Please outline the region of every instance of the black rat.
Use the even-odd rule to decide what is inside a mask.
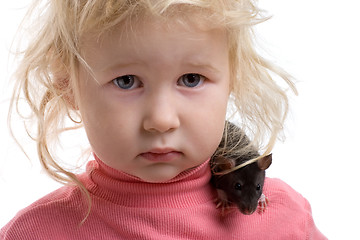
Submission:
[[[243,131],[234,124],[227,121],[226,126],[227,131],[224,131],[223,137],[218,148],[212,157],[211,160],[212,175],[211,182],[218,192],[217,207],[222,207],[222,213],[229,209],[232,204],[235,204],[241,213],[248,215],[253,214],[259,205],[259,212],[263,212],[265,210],[268,200],[262,192],[265,178],[265,170],[272,164],[272,154],[263,157],[254,162],[233,171],[231,169],[248,161],[259,157],[260,156],[255,147],[250,144],[250,141]]]

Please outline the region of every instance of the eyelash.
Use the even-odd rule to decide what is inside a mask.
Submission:
[[[125,76],[121,76],[114,79],[111,81],[119,88],[125,90],[129,90],[137,88],[142,86],[142,84],[140,80],[134,75],[123,75]],[[123,80],[130,82],[126,84],[131,84],[131,86],[120,86],[123,85],[119,82],[122,80],[125,81]]]
[[[142,87],[142,82],[134,75],[123,75],[112,80],[112,83],[115,85],[119,88],[125,90],[131,90],[137,88]],[[189,88],[195,88],[199,86],[200,85],[202,85],[206,78],[203,75],[195,73],[190,73],[182,75],[179,79],[178,78],[177,85]],[[187,83],[185,82],[183,81],[187,81]],[[188,79],[191,78],[190,80]],[[124,86],[127,85],[129,86]]]
[[[179,86],[184,86],[190,88],[194,88],[199,86],[200,85],[204,83],[202,82],[204,82],[206,78],[203,76],[199,74],[193,73],[188,73],[190,74],[185,74],[181,76],[177,83],[178,83]],[[184,83],[180,83],[181,81],[185,79],[185,77],[189,77],[191,76],[193,78],[197,78],[194,80],[197,81],[195,84],[190,82],[189,87],[188,85]],[[191,79],[193,80],[195,79]]]

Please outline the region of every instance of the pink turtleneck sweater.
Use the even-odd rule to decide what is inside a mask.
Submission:
[[[195,168],[182,173],[170,181],[163,183],[147,183],[137,178],[115,170],[107,166],[98,159],[88,163],[86,172],[79,177],[91,194],[92,205],[90,214],[84,223],[80,225],[87,211],[87,200],[76,186],[65,186],[49,194],[21,211],[6,225],[0,230],[0,239],[88,239],[154,239],[158,240],[165,239],[263,239],[326,239],[318,230],[314,224],[309,203],[299,194],[281,180],[267,178],[264,187],[264,193],[269,199],[269,204],[265,212],[261,214],[244,215],[235,210],[222,217],[214,202],[216,193],[209,183],[211,176],[208,161]]]

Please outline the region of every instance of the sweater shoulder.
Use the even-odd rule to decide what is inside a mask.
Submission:
[[[266,178],[263,192],[267,197],[269,201],[268,207],[266,210],[272,212],[273,221],[285,228],[283,230],[279,229],[279,231],[283,231],[285,229],[292,229],[288,239],[327,239],[317,228],[314,221],[310,204],[307,199],[282,180],[275,178]]]
[[[71,224],[76,221],[78,225],[85,216],[86,212],[86,207],[83,202],[84,197],[79,189],[73,186],[64,186],[52,192],[36,201],[27,207],[19,211],[14,218],[3,227],[0,231],[0,239],[44,239],[56,235],[61,237],[62,228],[69,224]],[[34,229],[39,229],[35,231]]]
[[[283,215],[292,216],[297,219],[301,219],[303,221],[311,216],[311,207],[307,199],[303,197],[300,193],[295,190],[289,185],[283,181],[279,179],[275,178],[266,178],[264,186],[263,192],[269,201],[267,210],[276,209],[277,215]]]
[[[306,207],[310,207],[307,200],[298,192],[289,185],[283,181],[277,178],[269,178],[267,177],[265,181],[264,188],[263,190],[265,195],[272,198],[276,199],[277,201],[290,202],[302,205]]]

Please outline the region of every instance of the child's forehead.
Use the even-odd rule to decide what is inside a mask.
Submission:
[[[109,15],[106,20],[107,21],[88,18],[89,25],[82,28],[85,30],[81,35],[86,36],[92,35],[92,37],[99,37],[108,34],[115,30],[119,31],[120,28],[125,34],[134,33],[134,29],[139,29],[138,27],[145,24],[155,30],[158,28],[166,28],[171,29],[175,24],[184,26],[185,28],[189,26],[193,27],[197,27],[201,30],[210,30],[216,28],[223,28],[224,26],[221,22],[221,17],[210,9],[205,9],[198,6],[187,4],[174,4],[162,10],[156,10],[148,6],[148,8],[142,7],[138,7],[129,12],[130,11],[125,11],[122,15],[117,14]],[[158,1],[162,3],[167,1]],[[148,2],[154,2],[153,0]],[[151,4],[156,5],[153,3],[148,3]],[[86,22],[82,23],[86,25]]]
[[[92,32],[83,35],[81,43],[81,49],[86,50],[90,47],[94,46],[94,42],[98,46],[103,44],[106,39],[126,40],[131,39],[141,42],[140,36],[147,32],[167,31],[172,32],[175,28],[178,32],[180,37],[182,32],[186,33],[190,32],[194,33],[191,37],[195,40],[199,37],[199,32],[217,31],[223,33],[225,29],[220,26],[216,26],[206,17],[193,15],[185,17],[187,15],[183,14],[179,17],[175,16],[167,17],[150,15],[152,16],[144,16],[140,18],[129,18],[112,27],[105,32],[103,31]]]
[[[187,27],[176,22],[170,22],[165,29],[158,19],[153,19],[130,26],[121,25],[97,38],[90,35],[84,39],[82,50],[82,55],[85,61],[96,70],[103,70],[113,63],[115,59],[125,65],[129,64],[129,62],[147,62],[146,59],[152,59],[155,57],[164,60],[163,64],[171,61],[171,59],[175,59],[183,61],[194,66],[210,66],[208,59],[217,52],[213,49],[221,49],[220,53],[227,52],[227,43],[226,34],[223,29],[218,29],[208,28],[204,30],[195,24]]]

